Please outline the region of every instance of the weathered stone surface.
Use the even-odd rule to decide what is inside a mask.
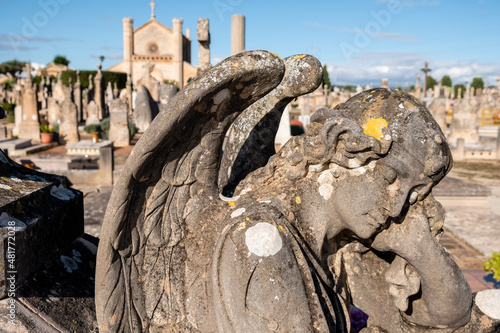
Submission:
[[[31,273],[35,272],[58,253],[71,244],[83,231],[83,198],[81,192],[67,188],[65,178],[38,172],[22,167],[9,159],[0,151],[0,172],[2,176],[0,180],[0,267],[2,267],[0,278],[0,297],[5,297],[9,292],[11,284],[7,284],[8,279],[15,275],[15,287],[19,288]],[[9,253],[15,256],[5,256]]]
[[[66,98],[61,105],[61,121],[59,127],[59,143],[71,145],[76,143],[79,141],[78,122],[77,106],[68,98]]]
[[[158,116],[136,145],[112,194],[101,232],[96,273],[96,311],[101,332],[185,331],[254,332],[276,331],[289,332],[348,332],[350,302],[370,315],[369,331],[418,332],[441,326],[446,332],[467,325],[471,313],[472,293],[460,270],[438,241],[443,225],[443,211],[430,192],[452,166],[451,155],[443,134],[427,109],[414,98],[397,90],[375,89],[363,92],[332,109],[319,109],[312,117],[305,135],[294,137],[263,167],[252,172],[237,184],[232,198],[220,195],[218,179],[224,137],[237,115],[279,85],[285,72],[285,63],[275,55],[262,51],[241,53],[225,60],[181,90]]]
[[[159,111],[158,105],[152,97],[148,90],[145,86],[141,86],[141,91],[137,95],[135,102],[135,107],[133,112],[135,125],[142,132],[146,131],[155,117],[156,117]]]

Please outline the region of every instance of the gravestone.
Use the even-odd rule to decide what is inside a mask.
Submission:
[[[61,111],[60,106],[58,102],[55,98],[49,97],[48,100],[48,112],[47,110],[48,117],[48,121],[51,126],[59,125],[61,121]]]
[[[159,96],[161,104],[168,104],[169,100],[178,92],[178,88],[175,85],[171,84],[163,84],[159,86]]]
[[[31,67],[29,62],[26,69],[27,75],[22,92],[22,115],[20,118],[20,122],[18,126],[18,137],[24,139],[31,139],[34,144],[40,142],[40,127],[37,106],[37,100],[36,85],[32,82],[31,75]]]
[[[478,107],[471,104],[471,98],[466,98],[461,100],[456,101],[453,106],[452,120],[450,126],[450,132],[448,138],[449,142],[455,143],[459,138],[463,138],[466,144],[475,144],[479,142],[478,127],[478,120],[477,116],[478,112]]]
[[[78,124],[78,118],[76,105],[69,99],[65,99],[61,105],[61,120],[59,126],[59,143],[62,144],[71,145],[76,143],[79,141]]]
[[[118,147],[122,147],[130,145],[130,134],[128,126],[128,105],[125,100],[118,99],[110,102],[110,119],[109,140],[114,142],[114,146]]]
[[[442,98],[433,98],[430,102],[428,106],[428,108],[431,113],[443,132],[446,130],[447,126],[446,121],[447,111],[448,109],[446,104],[446,100]]]
[[[145,132],[151,123],[158,113],[158,105],[155,101],[150,94],[148,90],[145,86],[141,86],[140,91],[137,95],[135,102],[135,107],[133,113],[134,118],[134,122],[136,126],[140,132]]]
[[[87,112],[86,125],[95,124],[99,124],[100,121],[98,116],[99,114],[98,108],[97,104],[93,101],[89,101],[91,102],[87,105]]]

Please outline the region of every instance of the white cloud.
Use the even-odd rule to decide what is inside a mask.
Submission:
[[[378,0],[375,2],[382,3],[400,3],[401,6],[407,7],[428,6],[433,6],[440,5],[442,1],[438,0]]]
[[[382,39],[386,39],[399,41],[410,42],[415,42],[419,40],[413,35],[397,33],[389,32],[382,32],[374,33],[365,29],[349,28],[343,28],[342,31],[355,34],[358,33],[362,33],[366,35],[371,38]]]
[[[472,82],[473,77],[482,77],[489,86],[497,84],[497,79],[500,74],[500,63],[488,62],[464,61],[429,61],[425,53],[403,52],[362,52],[358,55],[352,57],[352,61],[339,63],[328,63],[327,68],[332,82],[339,85],[348,84],[354,85],[359,84],[364,85],[372,83],[376,86],[380,86],[380,80],[387,77],[391,86],[394,86],[397,81],[400,87],[407,82],[415,85],[417,72],[424,76],[420,69],[424,66],[425,60],[429,62],[429,67],[433,70],[429,73],[438,81],[445,75],[449,75],[455,85],[467,82]]]

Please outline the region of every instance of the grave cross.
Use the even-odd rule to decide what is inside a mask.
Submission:
[[[426,94],[427,88],[427,73],[431,71],[430,67],[429,69],[428,66],[428,62],[425,62],[425,67],[420,70],[424,72],[424,76],[423,87],[424,95]]]

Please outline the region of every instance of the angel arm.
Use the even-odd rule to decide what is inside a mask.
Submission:
[[[379,250],[389,250],[395,253],[396,257],[385,275],[386,279],[390,286],[389,291],[402,314],[410,322],[429,327],[445,327],[456,328],[464,325],[469,321],[472,298],[471,290],[461,271],[448,253],[433,234],[432,230],[429,226],[429,220],[433,219],[440,223],[444,215],[439,203],[430,195],[422,202],[411,206],[405,220],[400,224],[394,224],[375,238],[372,247]],[[433,216],[429,214],[429,206],[437,214]],[[404,291],[406,288],[415,289],[409,293]],[[412,288],[411,284],[415,284],[416,288]],[[420,291],[420,295],[416,295]]]

